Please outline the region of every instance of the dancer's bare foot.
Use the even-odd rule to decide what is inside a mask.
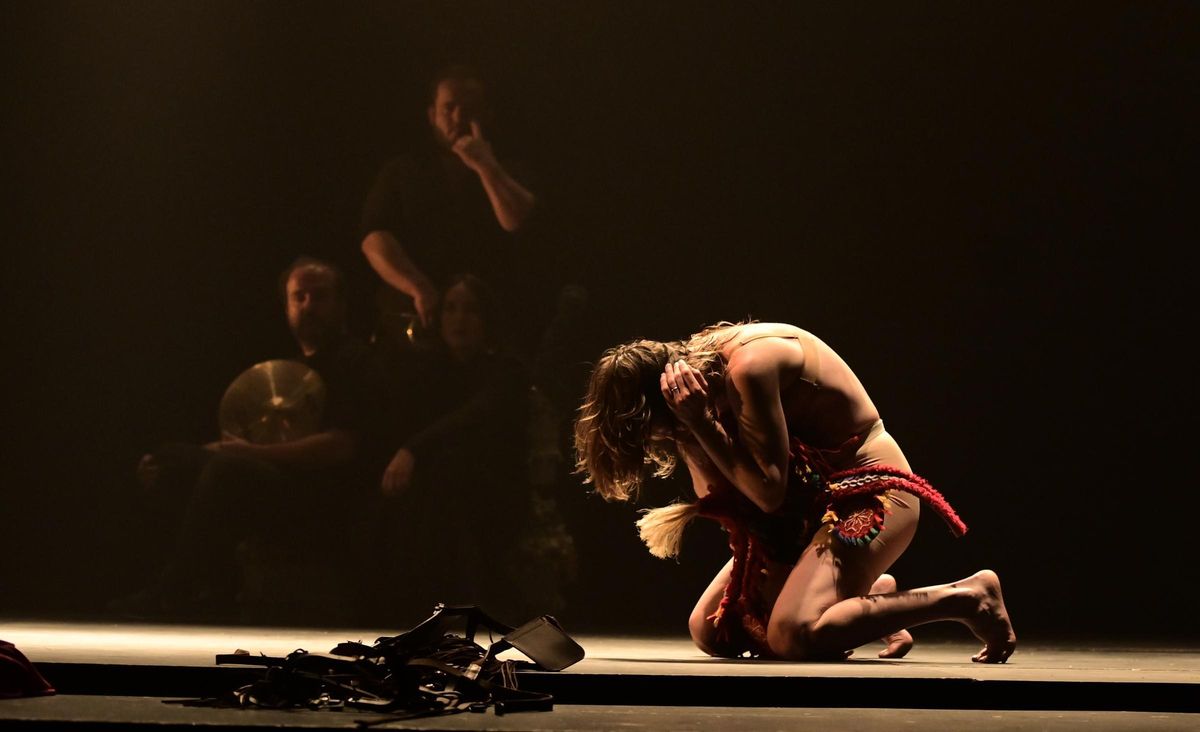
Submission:
[[[878,658],[893,659],[903,658],[910,651],[914,644],[913,638],[908,630],[902,630],[887,636],[882,640],[886,643],[886,648],[878,653]]]
[[[887,635],[882,639],[886,647],[877,654],[879,658],[903,658],[913,646],[913,639],[909,631],[902,629],[894,633]],[[871,587],[870,594],[883,594],[897,591],[896,579],[890,574],[882,574]]]
[[[955,585],[974,590],[973,597],[977,604],[973,615],[964,621],[972,631],[986,645],[979,653],[972,657],[972,661],[983,663],[1004,663],[1016,649],[1016,637],[1004,604],[999,578],[992,570],[982,570]]]

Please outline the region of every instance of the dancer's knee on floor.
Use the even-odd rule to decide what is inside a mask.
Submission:
[[[703,652],[711,656],[718,656],[723,655],[718,652],[716,640],[716,630],[712,623],[703,612],[695,611],[689,616],[689,631],[694,644]]]
[[[702,612],[693,612],[689,619],[689,631],[692,639],[697,648],[709,656],[720,657],[735,657],[741,654],[736,650],[718,641],[716,628],[712,621]]]
[[[848,649],[842,647],[838,638],[831,634],[829,626],[812,621],[773,618],[768,628],[767,639],[768,645],[772,653],[781,660],[802,661],[826,661],[845,660]]]
[[[805,621],[792,619],[777,619],[773,618],[768,627],[767,637],[768,645],[773,654],[782,659],[791,660],[803,660],[814,655],[813,630],[813,623]]]

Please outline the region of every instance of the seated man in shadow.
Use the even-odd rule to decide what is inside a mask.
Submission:
[[[378,495],[375,478],[382,463],[371,459],[377,454],[372,406],[382,387],[382,372],[369,346],[346,332],[343,281],[340,271],[326,262],[301,256],[280,275],[288,325],[300,352],[291,357],[316,371],[325,386],[326,399],[317,432],[282,442],[258,444],[227,435],[206,445],[168,444],[141,459],[137,475],[162,510],[179,518],[174,537],[157,580],[146,589],[108,604],[110,610],[125,617],[230,617],[242,581],[234,552],[243,540],[254,536],[271,544],[313,545],[313,530],[336,531],[335,517],[365,510],[371,497]],[[344,551],[345,541],[330,542],[328,551]]]
[[[531,492],[529,476],[529,414],[530,374],[525,360],[506,349],[499,322],[500,307],[487,283],[473,274],[452,275],[436,313],[436,340],[413,352],[405,370],[392,372],[400,381],[401,418],[408,434],[396,435],[397,447],[382,477],[382,490],[391,505],[391,574],[406,609],[415,613],[437,602],[478,605],[499,617],[517,617],[550,610],[552,587],[530,586],[546,576],[538,565],[554,559],[543,547],[554,528],[550,513]]]

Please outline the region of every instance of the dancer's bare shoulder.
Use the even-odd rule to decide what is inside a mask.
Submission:
[[[728,376],[735,381],[747,379],[754,380],[765,378],[786,380],[785,373],[803,368],[805,354],[801,342],[802,337],[809,334],[798,327],[783,323],[751,323],[732,327],[729,338],[722,348]]]

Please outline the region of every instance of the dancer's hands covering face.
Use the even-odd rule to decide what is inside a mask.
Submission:
[[[667,364],[660,378],[660,387],[665,400],[676,417],[686,426],[692,426],[706,419],[708,400],[708,386],[703,374],[690,366],[683,359],[675,362]]]

